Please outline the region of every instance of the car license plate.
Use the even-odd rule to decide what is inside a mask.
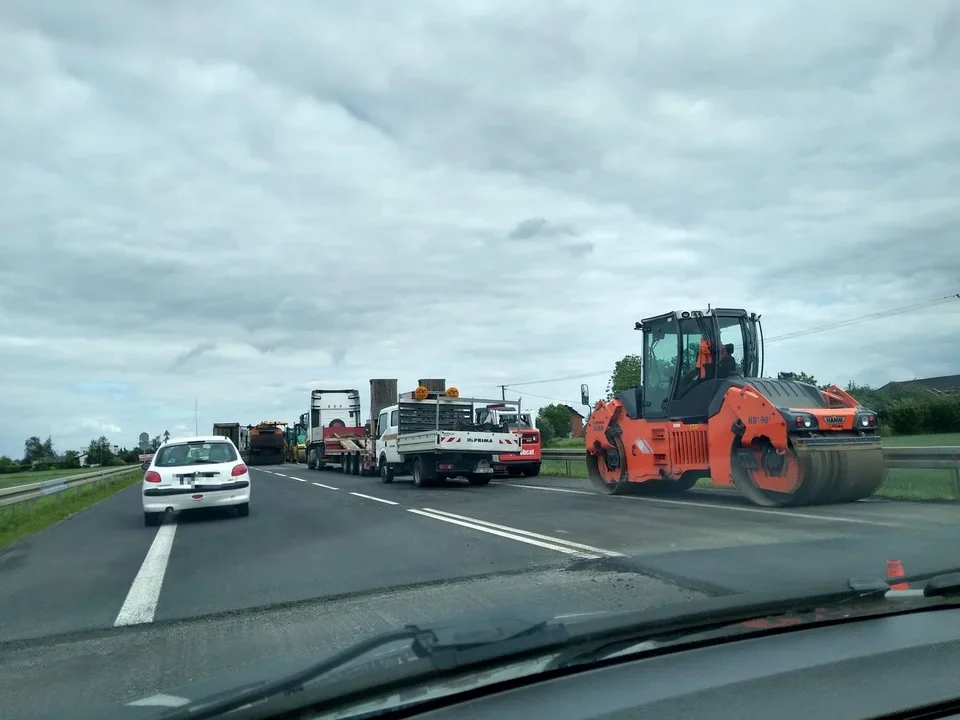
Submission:
[[[475,469],[475,472],[479,474],[489,473],[493,473],[494,469],[490,467],[479,467]]]

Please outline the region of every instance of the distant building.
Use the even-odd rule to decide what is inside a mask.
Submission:
[[[571,424],[571,432],[569,437],[574,438],[580,438],[584,437],[584,416],[574,408],[568,405],[565,405],[570,414]]]

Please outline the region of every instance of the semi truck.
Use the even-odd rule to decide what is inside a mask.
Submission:
[[[251,465],[261,465],[284,464],[284,433],[283,428],[288,424],[283,421],[262,421],[255,426],[248,426],[249,434],[249,445],[247,463]]]
[[[348,457],[365,451],[372,442],[369,434],[361,422],[361,408],[359,391],[355,389],[319,389],[311,391],[310,408],[306,418],[306,463],[309,469],[323,470],[333,465],[338,466],[345,472],[349,472]]]
[[[542,449],[540,432],[536,427],[532,413],[521,411],[519,402],[503,400],[475,409],[475,421],[478,426],[495,428],[520,435],[521,445],[519,453],[499,453],[496,462],[496,474],[504,474],[514,477],[524,476],[531,477],[539,475],[542,461]]]

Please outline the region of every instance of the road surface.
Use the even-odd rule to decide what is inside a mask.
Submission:
[[[394,483],[289,465],[252,468],[254,484],[249,518],[211,514],[167,520],[160,528],[144,528],[137,485],[44,531],[0,551],[0,687],[5,719],[127,701],[180,684],[274,660],[329,654],[368,635],[400,625],[528,606],[558,613],[646,607],[770,586],[884,573],[886,559],[901,560],[908,574],[959,566],[954,549],[960,506],[869,500],[850,505],[796,510],[770,510],[748,506],[730,493],[694,493],[676,500],[596,496],[584,480],[541,478],[472,487],[463,482],[425,490],[399,479]]]

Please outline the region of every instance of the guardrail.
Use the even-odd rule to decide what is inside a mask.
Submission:
[[[893,448],[883,448],[884,461],[887,469],[933,469],[952,470],[956,497],[960,497],[960,447],[895,447]],[[585,449],[547,448],[542,450],[542,459],[564,461],[566,465],[566,474],[571,475],[571,462],[585,462]]]
[[[130,472],[138,468],[137,464],[112,467],[89,473],[75,475],[0,489],[0,508],[26,503],[28,511],[32,513],[33,509],[33,502],[38,499],[50,495],[56,495],[57,502],[61,502],[61,494],[67,490],[102,481],[106,484],[106,479],[112,476]]]

